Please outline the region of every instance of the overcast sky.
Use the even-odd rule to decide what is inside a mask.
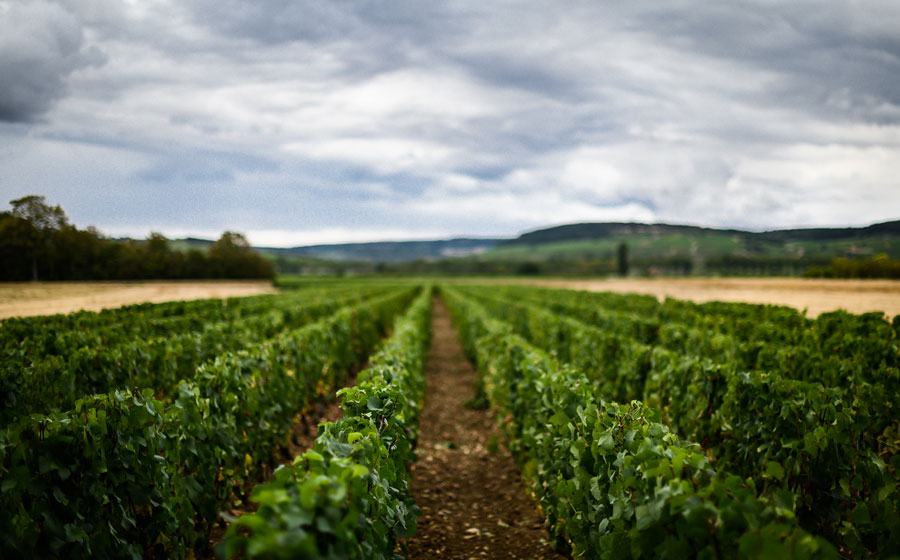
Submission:
[[[108,235],[218,236],[225,228],[246,232],[254,244],[285,246],[329,242],[474,236],[508,236],[543,226],[585,221],[656,221],[754,229],[811,226],[863,225],[900,218],[900,4],[897,0],[633,1],[528,1],[65,0],[0,0],[0,203],[29,194],[43,194],[82,228],[92,224]]]

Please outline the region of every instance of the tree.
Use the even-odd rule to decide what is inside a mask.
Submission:
[[[34,228],[26,221],[13,215],[9,212],[1,212],[0,217],[0,278],[4,281],[25,281],[32,277],[31,264],[31,258],[36,234]]]
[[[229,231],[225,231],[222,235],[213,245],[210,250],[212,253],[223,252],[226,254],[234,254],[238,252],[242,252],[250,249],[250,245],[244,234],[237,232]]]
[[[0,212],[0,281],[53,280],[116,280],[176,278],[274,278],[275,272],[273,264],[253,249],[243,234],[227,231],[210,247],[209,252],[191,248],[185,252],[172,246],[163,234],[153,233],[144,241],[107,239],[95,228],[80,229],[70,224],[62,208],[48,204],[44,196],[32,195],[10,201],[11,210]]]
[[[12,213],[13,216],[29,221],[35,228],[42,231],[59,230],[69,222],[62,208],[58,205],[54,207],[46,203],[46,198],[41,195],[30,195],[10,201],[13,208]]]
[[[67,223],[67,217],[60,206],[51,206],[47,204],[44,196],[30,195],[10,201],[13,208],[10,214],[15,218],[22,220],[33,228],[30,238],[26,243],[31,259],[32,280],[38,281],[38,259],[47,252],[54,233],[60,231]]]
[[[175,276],[171,270],[171,250],[169,246],[168,239],[162,234],[155,232],[151,232],[143,247],[143,264],[144,276],[157,279]]]
[[[628,275],[629,270],[628,253],[627,243],[623,242],[619,244],[617,252],[617,267],[619,276],[623,277]]]
[[[250,244],[243,234],[227,230],[209,249],[210,270],[216,278],[274,278],[274,266],[251,248]]]

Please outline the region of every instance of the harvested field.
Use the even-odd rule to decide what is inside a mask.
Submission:
[[[840,309],[855,313],[882,311],[891,317],[900,314],[900,281],[884,280],[837,280],[790,278],[692,278],[616,279],[589,280],[550,280],[533,282],[545,286],[586,290],[643,293],[654,295],[660,298],[671,297],[701,302],[718,300],[723,301],[784,305],[807,310],[808,317],[815,317],[824,312]]]
[[[269,281],[162,281],[116,282],[0,283],[0,319],[15,316],[26,316],[73,312],[79,310],[96,310],[118,307],[134,303],[233,297],[276,292]]]
[[[646,293],[662,298],[671,297],[701,302],[714,300],[787,305],[800,309],[807,309],[808,316],[814,317],[826,311],[845,309],[851,312],[883,311],[889,316],[900,315],[900,281],[880,280],[835,280],[788,278],[685,278],[625,279],[612,278],[591,280],[552,279],[514,282],[583,290]],[[139,282],[0,283],[0,318],[69,312],[82,309],[95,310],[142,302],[155,302],[274,293],[275,289],[266,281],[149,281]]]

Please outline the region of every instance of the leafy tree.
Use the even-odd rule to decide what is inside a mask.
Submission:
[[[209,262],[205,252],[195,248],[191,248],[187,252],[184,258],[182,273],[182,278],[199,279],[209,275],[208,270],[210,269]]]
[[[156,232],[152,232],[146,241],[143,247],[143,266],[146,277],[159,279],[171,276],[172,254],[168,240],[164,235]]]
[[[60,206],[50,206],[43,195],[30,195],[9,201],[13,208],[10,214],[14,218],[21,220],[31,227],[31,231],[26,227],[19,229],[20,233],[24,233],[24,246],[31,259],[31,274],[34,281],[38,281],[38,260],[49,251],[53,233],[57,232],[67,225],[67,217]]]
[[[804,274],[808,277],[847,278],[885,278],[900,279],[900,261],[891,259],[887,254],[878,254],[868,259],[833,258],[829,266],[813,266],[808,268]]]
[[[273,264],[254,252],[244,234],[227,230],[209,249],[210,271],[212,276],[220,278],[271,278],[275,274]]]
[[[250,249],[250,245],[247,239],[242,233],[230,231],[225,231],[222,235],[212,246],[210,250],[210,254],[232,255],[241,253]]]
[[[55,206],[51,206],[46,203],[46,198],[41,195],[29,195],[9,202],[13,206],[12,215],[30,222],[35,228],[41,231],[48,231],[59,230],[68,223],[65,213],[59,205]]]
[[[206,251],[195,249],[180,251],[172,248],[167,238],[159,233],[151,233],[146,241],[109,240],[93,227],[82,230],[70,224],[61,207],[48,204],[44,196],[32,195],[10,201],[12,210],[0,212],[0,281],[49,280],[116,280],[178,278],[273,278],[275,273],[273,264],[253,250],[243,233],[228,231]]]

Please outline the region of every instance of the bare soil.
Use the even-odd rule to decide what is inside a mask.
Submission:
[[[244,296],[276,292],[270,281],[152,281],[130,282],[45,282],[23,283],[0,283],[0,318],[65,313],[81,310],[97,310],[144,302],[158,302]]]
[[[530,495],[512,457],[505,448],[492,411],[467,409],[463,404],[473,396],[476,373],[464,356],[444,304],[436,299],[432,323],[433,336],[426,368],[427,384],[426,400],[420,420],[420,430],[417,453],[419,459],[412,467],[411,493],[422,513],[418,520],[417,535],[407,540],[408,559],[565,559],[548,545],[549,536],[543,526],[543,517]]]
[[[497,279],[501,283],[528,283],[554,287],[601,291],[644,293],[660,298],[671,297],[702,302],[712,300],[784,305],[807,310],[807,316],[814,317],[826,311],[842,309],[855,313],[882,311],[889,316],[900,315],[900,281],[884,280],[840,280],[785,278],[684,278],[626,279],[613,278],[590,280],[521,280]],[[97,310],[135,303],[242,296],[277,292],[268,281],[147,281],[133,282],[0,283],[0,318],[70,312],[80,310]]]
[[[882,311],[890,317],[900,314],[900,281],[888,280],[842,280],[787,278],[693,278],[617,279],[589,280],[546,280],[532,282],[545,286],[596,291],[607,291],[651,294],[661,299],[668,297],[704,302],[713,300],[765,304],[778,304],[806,310],[809,317],[815,317],[824,312],[842,309],[855,313]]]

